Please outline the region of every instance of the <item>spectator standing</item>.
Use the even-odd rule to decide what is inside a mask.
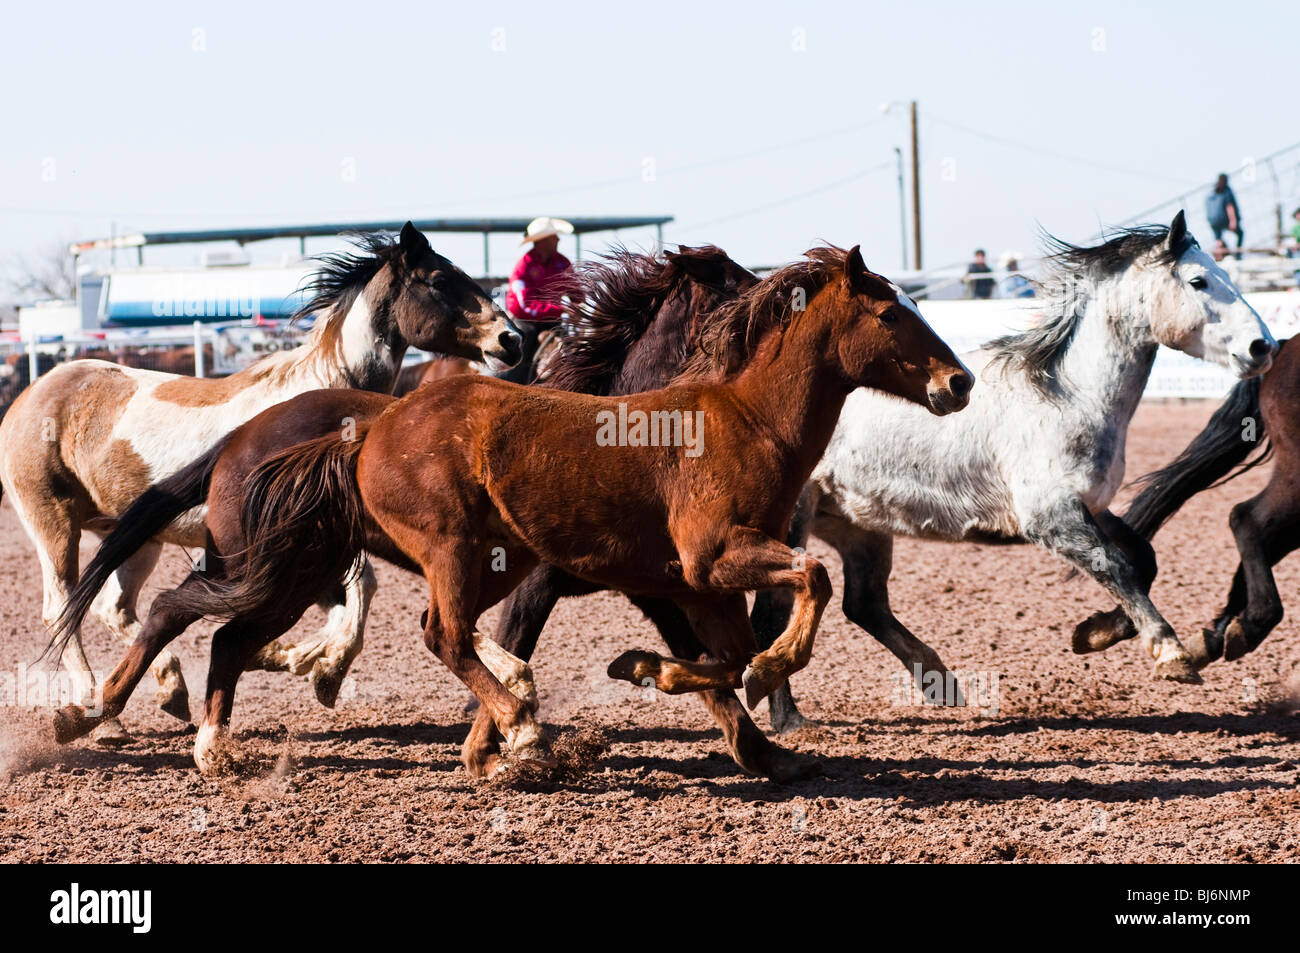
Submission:
[[[1019,272],[1018,253],[1009,251],[1003,253],[1000,263],[1000,269],[1006,273],[1000,284],[999,293],[1000,298],[1030,298],[1035,296],[1033,285],[1026,277]]]
[[[1220,240],[1225,232],[1233,234],[1237,237],[1237,251],[1240,253],[1244,238],[1240,209],[1234,194],[1228,183],[1228,176],[1220,172],[1213,189],[1206,198],[1206,216],[1216,241]]]
[[[995,279],[991,278],[982,278],[968,279],[969,296],[978,299],[988,299],[992,296],[996,283]],[[991,274],[992,270],[986,262],[986,252],[982,249],[975,249],[974,254],[974,259],[967,269],[967,275],[980,275]]]

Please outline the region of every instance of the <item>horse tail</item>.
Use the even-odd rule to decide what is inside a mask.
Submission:
[[[106,536],[70,594],[65,606],[53,627],[53,636],[45,654],[57,649],[59,655],[82,623],[95,598],[113,572],[179,516],[206,501],[212,474],[221,455],[234,435],[233,431],[224,436],[200,457],[159,483],[150,487],[135,500],[120,517],[115,528]]]
[[[292,586],[285,577],[319,578],[323,584],[339,577],[365,545],[364,510],[356,480],[356,463],[363,444],[362,439],[342,440],[334,433],[290,447],[264,460],[244,480],[241,519],[246,547],[238,553],[223,554],[225,572],[194,578],[192,584],[167,594],[169,609],[193,613],[224,620],[277,617],[284,612],[282,594]]]
[[[1237,383],[1224,402],[1203,429],[1175,460],[1158,470],[1141,477],[1135,482],[1143,488],[1122,519],[1145,539],[1151,539],[1166,520],[1194,495],[1205,489],[1220,485],[1263,463],[1271,457],[1273,448],[1265,433],[1259,402],[1261,377],[1256,377]],[[1254,422],[1254,440],[1243,430]],[[1246,459],[1258,448],[1259,452],[1251,461]]]

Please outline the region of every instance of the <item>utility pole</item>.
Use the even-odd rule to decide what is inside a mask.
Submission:
[[[903,156],[901,147],[893,147],[896,154],[900,222],[900,244],[902,259],[901,267],[905,272],[908,268],[906,209]]]
[[[917,103],[914,99],[910,104],[912,179],[913,250],[914,267],[919,271],[923,269],[919,168],[919,143],[917,113]]]

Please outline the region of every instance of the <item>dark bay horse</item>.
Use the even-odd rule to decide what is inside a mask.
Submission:
[[[1261,377],[1237,383],[1205,427],[1172,463],[1139,479],[1142,488],[1123,518],[1142,538],[1151,539],[1163,524],[1194,495],[1272,459],[1273,469],[1265,490],[1232,508],[1230,525],[1241,559],[1234,575],[1226,603],[1209,628],[1188,640],[1187,647],[1198,668],[1221,658],[1232,662],[1258,647],[1283,617],[1283,608],[1271,567],[1300,546],[1300,346],[1283,341],[1271,370]]]
[[[644,390],[663,383],[679,369],[698,317],[758,281],[720,250],[711,246],[654,256],[617,252],[605,263],[588,265],[579,271],[585,308],[575,334],[567,339],[544,386],[600,393]],[[203,502],[209,485],[238,488],[258,462],[295,443],[328,434],[354,439],[392,399],[377,395],[321,390],[290,401],[260,415],[183,473],[149,491],[130,510],[119,529],[109,536],[72,596],[67,624],[75,624],[98,582],[175,513]],[[780,775],[784,752],[767,742],[729,691],[709,701],[738,757],[750,769]],[[224,569],[219,553],[243,550],[245,543],[238,522],[240,495],[214,491],[207,498],[210,526],[223,545],[211,547],[208,574]],[[137,643],[143,650],[166,632],[173,638],[191,620],[170,613],[167,598],[159,597],[147,638]],[[124,661],[109,683],[104,710],[119,711],[135,684],[125,673],[133,671],[139,656]],[[665,636],[674,651],[703,652],[691,635],[688,625],[678,612]],[[92,722],[72,708],[58,718],[57,734],[63,742],[79,735]],[[412,567],[381,535],[368,538],[367,548],[401,566]],[[354,641],[338,649],[340,677],[360,649],[363,619],[359,619]],[[650,614],[658,621],[673,605]],[[429,362],[434,367],[453,367],[452,362]]]
[[[710,314],[680,381],[662,390],[614,398],[540,390],[473,375],[423,387],[379,414],[362,440],[341,441],[334,435],[297,445],[261,464],[243,485],[242,524],[248,537],[237,574],[211,579],[193,575],[167,597],[174,612],[238,617],[213,638],[208,700],[196,756],[229,721],[234,686],[246,663],[269,636],[258,621],[282,622],[292,578],[336,578],[367,542],[369,520],[423,572],[431,590],[424,642],[478,698],[518,758],[548,762],[550,749],[528,703],[510,691],[476,653],[474,622],[544,559],[598,585],[673,598],[710,654],[706,661],[663,658],[647,651],[626,653],[611,664],[609,674],[673,693],[744,687],[751,707],[810,659],[815,631],[831,590],[824,566],[780,542],[801,489],[829,439],[844,400],[858,386],[879,387],[941,415],[965,407],[974,378],[894,286],[867,270],[857,249],[818,248]],[[758,654],[745,609],[744,592],[773,586],[795,590],[793,621],[769,650]]]

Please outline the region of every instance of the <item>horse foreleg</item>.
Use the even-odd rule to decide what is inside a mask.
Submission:
[[[818,766],[815,760],[781,747],[768,740],[755,724],[733,691],[714,688],[701,692],[699,696],[721,730],[726,744],[736,764],[746,771],[781,782],[789,782],[816,772]],[[674,655],[680,657],[696,657],[700,662],[709,661],[702,640],[718,643],[717,626],[726,626],[732,638],[746,639],[745,630],[752,632],[745,617],[743,598],[738,602],[725,601],[685,609],[668,600],[639,597],[631,600],[653,623]],[[743,641],[738,643],[746,656],[752,649]],[[728,639],[728,632],[719,637]]]
[[[778,587],[789,588],[796,594],[790,623],[772,646],[754,656],[740,676],[750,709],[810,661],[816,629],[831,592],[829,576],[819,561],[749,527],[732,527],[719,552],[715,540],[694,540],[681,545],[684,580],[700,594],[730,594]],[[695,663],[672,659],[670,667],[656,672],[649,653],[631,653],[623,660],[616,660],[622,677],[628,673],[651,679],[658,685],[679,686],[681,691],[736,688],[731,659],[716,663]],[[746,630],[752,645],[753,634],[747,622]]]
[[[1179,641],[1172,628],[1157,611],[1143,588],[1142,575],[1130,560],[1125,551],[1104,533],[1080,499],[1072,497],[1036,516],[1023,530],[1027,538],[1059,554],[1100,584],[1115,597],[1128,617],[1133,620],[1144,649],[1155,659],[1155,674],[1157,678],[1195,684],[1202,682],[1187,651]]]
[[[1107,612],[1099,612],[1075,626],[1072,642],[1073,652],[1080,654],[1103,650],[1118,642],[1133,638],[1137,635],[1137,628],[1121,606]],[[1103,533],[1125,553],[1137,572],[1139,584],[1144,593],[1149,593],[1157,571],[1157,565],[1153,548],[1148,541],[1129,527],[1123,520],[1107,510],[1097,514],[1095,518]]]

